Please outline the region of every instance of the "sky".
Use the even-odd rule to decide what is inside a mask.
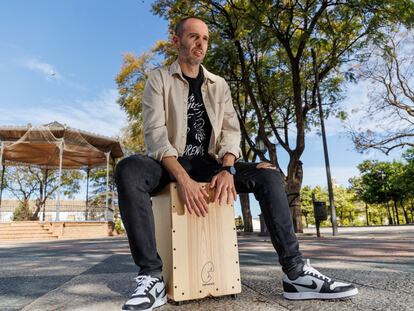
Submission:
[[[48,0],[28,1],[16,0],[12,1],[0,0],[0,126],[12,125],[24,126],[29,123],[35,126],[57,121],[71,127],[108,136],[117,136],[122,128],[127,124],[125,115],[116,102],[118,96],[115,78],[121,67],[123,54],[127,52],[132,52],[138,55],[150,49],[156,41],[167,39],[167,22],[150,12],[151,1],[131,0],[108,1],[88,0],[68,0],[62,1]],[[392,160],[400,157],[401,151],[392,152],[388,157],[378,152],[359,154],[355,151],[345,127],[339,120],[332,118],[326,122],[332,176],[336,183],[347,186],[349,178],[358,175],[357,165],[366,159]],[[322,141],[320,136],[312,133],[307,136],[305,151],[302,158],[304,170],[304,185],[317,186],[326,186]],[[342,105],[352,118],[358,118],[369,123],[357,109],[368,104],[369,88],[365,83],[348,86],[345,93],[346,97]],[[280,160],[282,168],[286,172],[287,155],[280,150]],[[253,217],[260,213],[257,204],[252,202]],[[377,124],[372,124],[372,128],[376,128]]]

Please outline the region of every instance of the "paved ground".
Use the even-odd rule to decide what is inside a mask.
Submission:
[[[288,301],[283,299],[280,281],[282,275],[280,267],[276,264],[277,259],[268,237],[249,235],[239,237],[239,244],[242,279],[242,293],[234,300],[229,297],[203,299],[186,303],[180,306],[167,305],[155,310],[165,311],[198,310],[392,310],[414,310],[414,226],[401,226],[399,227],[386,227],[341,229],[338,236],[332,238],[330,229],[322,229],[322,238],[316,238],[312,230],[300,236],[302,252],[306,258],[311,258],[313,265],[324,273],[342,280],[352,282],[358,286],[360,294],[354,298],[337,301]],[[135,268],[133,264],[125,236],[93,240],[73,240],[0,245],[0,310],[89,310],[119,310],[134,285]]]

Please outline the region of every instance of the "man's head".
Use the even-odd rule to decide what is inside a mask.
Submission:
[[[197,18],[193,17],[187,17],[178,22],[175,28],[175,33],[173,37],[173,44],[177,47],[178,51],[178,56],[179,60],[193,66],[201,64],[204,58],[207,51],[208,46],[209,34],[207,25],[201,20]]]

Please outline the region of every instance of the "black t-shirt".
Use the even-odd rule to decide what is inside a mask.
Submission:
[[[183,75],[189,84],[189,93],[187,103],[187,137],[185,150],[183,156],[200,157],[207,156],[208,152],[208,147],[212,129],[211,123],[208,117],[204,104],[201,91],[201,87],[204,80],[204,76],[201,66],[197,78],[193,78]]]

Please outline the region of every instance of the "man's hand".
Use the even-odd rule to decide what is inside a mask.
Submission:
[[[231,204],[235,201],[237,194],[234,184],[234,179],[233,175],[226,171],[222,171],[214,176],[210,184],[211,189],[212,188],[216,187],[214,202],[216,202],[219,200],[220,205],[227,203],[227,204]]]
[[[184,207],[185,207],[191,215],[193,211],[198,217],[202,216],[205,217],[208,212],[208,206],[206,198],[208,198],[208,194],[205,189],[204,189],[196,182],[187,175],[187,176],[178,180],[177,179],[179,196],[184,203]]]
[[[162,158],[162,163],[169,173],[174,176],[177,181],[178,186],[178,190],[180,198],[184,204],[184,208],[186,208],[191,215],[193,211],[197,216],[205,216],[208,212],[207,204],[206,199],[208,197],[208,193],[196,182],[191,178],[175,157],[171,156]]]

